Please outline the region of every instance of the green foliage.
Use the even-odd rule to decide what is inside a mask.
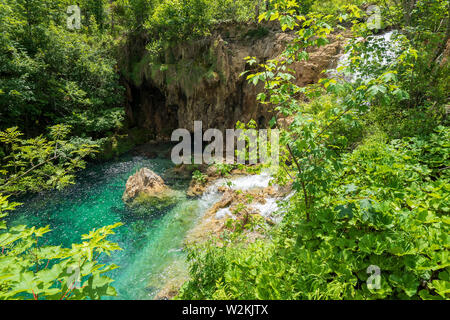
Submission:
[[[222,237],[224,241],[236,241],[245,240],[246,232],[257,231],[261,231],[265,226],[265,220],[262,216],[258,215],[252,215],[247,205],[253,202],[252,196],[248,196],[245,203],[240,203],[236,205],[232,211],[233,215],[238,218],[229,218],[225,223],[226,230]],[[229,230],[230,232],[226,232]]]
[[[47,299],[51,300],[84,299],[99,299],[103,296],[116,294],[111,284],[113,280],[103,274],[116,268],[115,265],[100,264],[99,259],[102,254],[110,255],[113,251],[120,250],[118,245],[107,240],[108,236],[114,234],[113,229],[119,227],[121,223],[91,231],[88,235],[82,235],[82,244],[73,244],[71,249],[58,246],[43,246],[39,244],[45,241],[44,235],[51,231],[49,226],[42,228],[20,226],[8,227],[4,218],[20,204],[8,200],[10,195],[28,192],[34,192],[64,187],[73,182],[75,171],[85,166],[84,158],[96,150],[96,146],[83,144],[76,147],[67,141],[71,127],[64,125],[50,126],[49,139],[42,136],[29,139],[22,139],[23,134],[15,127],[0,132],[0,141],[7,154],[0,162],[0,281],[0,299]]]
[[[241,241],[225,241],[193,248],[190,253],[192,279],[181,290],[179,298],[190,299],[450,299],[448,250],[449,246],[449,130],[442,111],[448,102],[448,63],[443,63],[442,54],[450,34],[448,11],[442,11],[442,2],[438,0],[427,6],[428,1],[402,1],[413,9],[395,5],[389,6],[393,13],[391,22],[403,31],[394,35],[394,52],[384,64],[367,58],[381,56],[386,48],[372,37],[372,33],[362,21],[367,15],[352,3],[346,2],[338,17],[315,13],[297,15],[297,1],[275,1],[272,9],[260,15],[260,20],[279,20],[283,30],[295,30],[296,38],[289,44],[280,58],[258,63],[254,57],[246,58],[253,70],[244,73],[252,84],[264,83],[264,88],[257,98],[260,103],[275,111],[277,115],[270,124],[281,129],[282,160],[277,177],[279,182],[291,182],[295,193],[285,204],[286,213],[282,224],[274,229],[267,239],[248,244]],[[341,22],[352,25],[353,37],[346,48],[350,53],[349,65],[337,71],[352,75],[351,82],[340,74],[321,80],[319,85],[298,87],[289,64],[308,59],[311,47],[319,47],[328,43],[328,37]],[[379,287],[373,287],[373,267],[380,270]],[[291,120],[286,124],[280,124],[280,117]]]
[[[160,2],[159,0],[118,0],[111,4],[111,10],[112,10],[114,19],[117,25],[113,27],[122,29],[118,32],[132,32],[141,31],[145,22],[149,17],[154,9]]]
[[[157,7],[147,23],[146,28],[163,39],[166,42],[173,42],[180,39],[187,40],[200,37],[207,34],[210,21],[210,18],[207,11],[207,1],[203,0],[190,0],[186,1],[174,0],[169,0],[163,2]]]
[[[64,123],[71,126],[75,130],[74,135],[81,137],[87,136],[92,137],[99,137],[106,133],[113,133],[120,132],[124,125],[125,117],[125,111],[121,108],[110,108],[112,109],[101,110],[97,112],[90,110],[78,113],[73,112],[73,114],[62,119]]]
[[[70,130],[70,127],[62,125],[57,125],[50,128],[50,140],[42,136],[34,138],[26,139],[21,138],[22,134],[16,127],[8,129],[4,132],[0,131],[0,141],[4,146],[7,151],[7,154],[0,163],[0,192],[10,194],[16,194],[30,191],[35,192],[47,189],[60,189],[72,183],[74,178],[74,172],[85,167],[85,162],[83,158],[96,151],[96,145],[91,145],[83,144],[76,148],[67,141]]]
[[[217,174],[218,174],[223,177],[229,176],[234,167],[234,165],[225,163],[217,163],[213,165],[216,169]]]
[[[315,1],[311,6],[311,11],[315,12],[319,12],[326,15],[338,15],[342,10],[343,6],[351,4],[360,7],[364,4],[369,3],[365,0],[323,0],[321,1]],[[383,1],[370,1],[370,4],[377,5]]]
[[[112,38],[102,31],[105,24],[105,1],[82,1],[80,4],[83,15],[82,29],[73,31],[66,27],[67,7],[73,3],[65,0],[51,1],[22,1],[8,0],[2,2],[0,10],[0,28],[2,32],[0,36],[0,130],[12,126],[17,126],[29,136],[40,134],[47,126],[58,122],[61,117],[70,115],[74,112],[97,111],[116,106],[122,101],[122,90],[118,83],[118,77],[115,66],[116,63],[111,50]]]
[[[195,181],[200,184],[205,184],[207,181],[207,175],[202,173],[201,171],[197,170],[196,169],[193,173],[192,177],[194,180]]]
[[[153,36],[147,47],[148,51],[155,56],[161,53],[161,50],[177,43],[193,40],[209,35],[214,26],[224,21],[229,21],[244,22],[255,18],[257,3],[253,0],[164,0],[166,1],[152,2],[152,6],[147,10],[148,17],[144,24],[145,30]],[[260,28],[249,33],[249,36],[257,38],[265,34],[268,31]]]
[[[222,246],[210,245],[191,252],[191,261],[195,261],[191,274],[195,280],[187,283],[179,297],[183,299],[215,299],[219,297],[230,299],[372,299],[389,298],[412,299],[450,299],[447,276],[450,269],[448,255],[449,214],[448,199],[448,171],[443,170],[449,163],[448,145],[450,130],[440,127],[436,133],[424,139],[412,139],[396,140],[388,144],[381,139],[370,139],[342,159],[341,170],[335,173],[329,191],[318,202],[309,222],[305,220],[301,195],[297,194],[291,201],[289,210],[272,243],[261,241],[248,245],[239,244]],[[372,290],[367,287],[368,274],[367,269],[371,264],[381,268],[381,290]]]
[[[118,267],[114,265],[99,264],[98,259],[101,254],[107,254],[120,249],[116,244],[105,239],[109,235],[114,234],[113,229],[122,224],[118,224],[91,231],[89,235],[83,235],[83,243],[73,245],[71,249],[66,249],[59,246],[40,246],[39,242],[45,234],[49,232],[49,227],[36,229],[23,226],[14,227],[0,234],[0,245],[2,249],[0,256],[0,269],[2,276],[0,282],[0,300],[9,299],[62,300],[99,299],[103,296],[115,295],[115,290],[110,284],[114,281],[103,274]],[[4,206],[9,204],[0,199],[0,205]],[[0,214],[4,213],[3,209]]]
[[[248,21],[250,19],[254,18],[255,14],[256,4],[257,1],[253,0],[214,0],[208,2],[208,9],[211,13],[212,18],[214,22],[228,21],[230,20],[238,22]],[[262,11],[262,8],[259,9]]]

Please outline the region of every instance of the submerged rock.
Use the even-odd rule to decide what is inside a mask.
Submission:
[[[186,193],[188,197],[195,198],[195,197],[199,197],[204,194],[207,188],[207,182],[203,183],[196,181],[193,179],[190,184],[188,189]]]

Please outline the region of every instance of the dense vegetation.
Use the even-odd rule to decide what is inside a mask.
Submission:
[[[264,84],[258,100],[262,106],[276,111],[270,125],[281,130],[282,162],[275,176],[278,183],[291,185],[294,193],[284,205],[285,217],[281,224],[266,231],[264,240],[246,241],[246,224],[233,233],[190,249],[191,280],[184,285],[178,299],[450,299],[449,228],[449,132],[448,121],[450,82],[449,59],[445,50],[450,37],[449,2],[444,0],[367,1],[361,0],[271,0],[79,0],[82,13],[81,29],[67,29],[67,7],[73,4],[70,0],[2,0],[0,7],[0,299],[95,299],[115,293],[111,280],[103,274],[117,266],[99,264],[100,256],[121,249],[106,239],[119,224],[94,230],[71,248],[41,246],[39,242],[51,228],[9,227],[4,219],[19,205],[10,199],[20,194],[63,188],[75,181],[76,171],[87,167],[86,158],[129,150],[130,142],[118,147],[118,141],[131,132],[125,121],[124,94],[118,64],[120,49],[128,37],[143,33],[148,34],[147,50],[157,56],[168,46],[207,36],[216,24],[226,21],[279,21],[283,31],[294,33],[295,37],[279,58],[263,62],[248,56],[248,72],[242,75],[255,85]],[[308,59],[308,50],[325,45],[342,30],[352,31],[346,49],[349,54],[348,64],[318,84],[302,87],[296,86],[290,64]],[[368,28],[366,8],[370,4],[378,4],[382,18],[381,30]],[[394,30],[390,49],[373,35],[383,30]],[[199,171],[194,174],[194,180],[203,181],[207,178]],[[384,62],[376,59],[387,52],[391,52]],[[251,228],[266,227],[255,221]],[[377,267],[382,278],[373,277]],[[230,172],[226,164],[219,169]]]
[[[86,160],[94,157],[107,158],[130,149],[133,143],[125,137],[132,134],[125,121],[124,89],[121,85],[117,61],[121,41],[130,35],[142,32],[152,33],[154,43],[169,43],[181,40],[188,34],[193,38],[205,35],[213,24],[223,20],[247,20],[254,12],[253,1],[204,0],[174,1],[139,0],[83,0],[75,2],[81,9],[80,29],[67,27],[67,18],[75,11],[67,11],[74,3],[69,0],[5,0],[0,2],[0,270],[0,299],[98,299],[103,296],[116,294],[111,281],[104,273],[117,267],[113,265],[105,266],[98,263],[101,254],[108,254],[121,248],[106,239],[118,225],[107,226],[83,236],[81,244],[74,244],[68,249],[57,246],[43,246],[43,239],[50,229],[24,226],[9,228],[5,219],[19,205],[10,198],[26,193],[63,188],[75,182],[75,172],[87,166]]]
[[[101,254],[108,254],[121,248],[106,239],[119,224],[105,227],[83,235],[83,242],[66,249],[59,246],[50,246],[42,245],[44,235],[51,231],[49,226],[42,228],[19,226],[8,228],[5,219],[19,204],[9,200],[9,196],[27,192],[34,192],[51,189],[61,189],[74,181],[76,170],[84,168],[87,163],[82,159],[97,150],[91,145],[74,146],[67,141],[70,131],[67,126],[57,125],[50,128],[49,139],[41,137],[24,139],[22,133],[15,128],[0,132],[0,141],[8,151],[8,157],[4,158],[0,170],[0,245],[1,249],[0,260],[0,299],[81,299],[85,298],[98,299],[105,295],[115,295],[114,288],[109,285],[113,280],[102,274],[117,267],[113,265],[106,266],[98,263]]]
[[[277,177],[279,182],[290,182],[295,192],[285,207],[286,215],[281,226],[268,232],[266,239],[247,243],[245,233],[213,240],[190,250],[192,280],[185,284],[179,298],[186,299],[444,299],[450,298],[449,257],[449,131],[446,112],[449,101],[449,65],[443,59],[443,50],[450,36],[449,5],[447,1],[405,1],[381,7],[390,20],[384,20],[384,27],[394,29],[392,54],[384,61],[375,59],[388,51],[363,21],[365,13],[356,6],[348,5],[334,11],[332,15],[323,14],[319,3],[315,5],[316,12],[298,16],[295,1],[278,1],[274,9],[263,14],[259,20],[279,20],[283,30],[295,30],[297,37],[287,48],[281,58],[258,64],[255,58],[248,57],[249,64],[255,66],[246,77],[253,83],[264,82],[264,91],[257,96],[261,104],[278,112],[271,124],[283,131],[282,143],[285,157]],[[308,59],[307,49],[328,44],[328,35],[339,28],[340,23],[352,28],[353,36],[348,45],[349,63],[338,70],[342,74],[322,80],[320,84],[302,88],[295,85],[288,65],[295,61]],[[288,126],[279,125],[282,118],[290,120]]]

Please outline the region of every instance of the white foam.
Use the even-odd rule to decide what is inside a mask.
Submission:
[[[218,219],[218,220],[230,217],[232,218],[235,216],[231,213],[230,208],[222,208],[216,212],[216,219]]]
[[[273,198],[267,198],[265,204],[257,203],[258,204],[253,204],[251,207],[258,210],[262,216],[267,218],[271,216],[271,214],[272,214],[279,209],[279,207],[277,203],[277,199]]]
[[[216,190],[218,187],[227,185],[227,182],[231,182],[230,188],[233,190],[242,190],[244,191],[261,188],[262,189],[268,187],[272,179],[271,175],[267,171],[257,175],[252,175],[236,177],[231,179],[221,179],[217,180],[211,188]]]
[[[272,178],[268,172],[264,172],[257,175],[242,176],[229,179],[220,179],[210,186],[199,200],[199,204],[201,212],[206,212],[213,204],[220,200],[222,193],[218,191],[219,187],[226,185],[227,181],[232,182],[231,189],[234,190],[240,190],[244,191],[256,189],[262,189],[268,187]],[[258,210],[264,217],[268,217],[279,209],[276,198],[267,198],[265,204],[256,204],[251,207]],[[216,219],[235,218],[229,208],[223,208],[217,211],[215,215]]]
[[[372,36],[367,39],[368,46],[375,45],[375,44],[382,47],[382,53],[381,60],[379,56],[367,55],[363,55],[362,58],[367,64],[374,64],[376,63],[382,66],[386,66],[390,64],[397,58],[399,51],[400,47],[396,41],[392,37],[395,31],[391,31],[381,35]],[[347,74],[345,75],[341,72],[335,70],[329,73],[330,77],[335,77],[338,75],[344,76],[344,79],[348,81],[354,81],[357,77],[362,75],[358,72],[352,74]],[[342,67],[348,67],[350,64],[350,52],[345,52],[338,61],[337,68],[338,69]]]

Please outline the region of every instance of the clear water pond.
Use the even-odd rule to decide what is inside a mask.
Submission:
[[[80,243],[82,235],[95,228],[120,222],[125,224],[116,230],[116,235],[112,236],[111,240],[118,243],[123,250],[115,253],[110,257],[103,257],[101,263],[114,263],[121,267],[108,274],[115,280],[113,284],[118,293],[117,299],[153,299],[169,280],[182,279],[188,275],[183,248],[183,240],[188,230],[191,229],[208,204],[200,201],[187,199],[182,193],[187,187],[186,183],[177,183],[171,187],[180,190],[181,198],[175,205],[160,212],[153,212],[144,217],[136,218],[123,202],[122,197],[128,177],[144,166],[160,174],[172,166],[171,160],[161,159],[149,159],[127,155],[115,161],[91,166],[79,175],[76,184],[63,190],[36,195],[22,199],[23,205],[10,216],[10,225],[34,225],[40,227],[48,225],[53,229],[45,238],[45,244],[70,247],[71,243]]]

